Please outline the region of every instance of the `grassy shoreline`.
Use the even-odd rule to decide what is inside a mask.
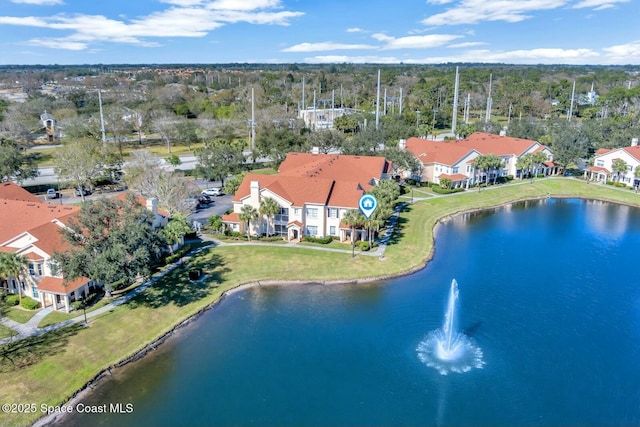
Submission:
[[[435,233],[440,220],[462,212],[493,208],[516,201],[550,196],[595,199],[640,206],[640,196],[631,192],[570,179],[547,179],[534,182],[461,193],[452,196],[432,198],[411,205],[399,218],[397,232],[383,259],[362,256],[351,259],[350,254],[318,251],[305,248],[247,246],[220,247],[206,251],[192,260],[194,266],[204,268],[206,280],[194,284],[184,279],[185,269],[178,268],[140,296],[92,321],[90,327],[66,329],[54,335],[48,334],[23,346],[25,360],[22,366],[14,367],[0,357],[1,403],[30,403],[60,405],[67,401],[105,370],[140,353],[149,345],[166,336],[185,321],[218,303],[225,293],[245,284],[288,281],[348,282],[378,280],[409,273],[421,269],[433,254]],[[0,413],[0,425],[30,425],[44,414],[14,414]]]

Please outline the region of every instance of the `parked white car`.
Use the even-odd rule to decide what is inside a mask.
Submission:
[[[58,197],[58,193],[55,191],[56,190],[51,188],[47,190],[46,195],[46,199],[55,199]]]
[[[221,188],[217,187],[213,187],[215,188],[211,188],[203,190],[201,194],[212,197],[213,196],[221,196],[224,194]]]

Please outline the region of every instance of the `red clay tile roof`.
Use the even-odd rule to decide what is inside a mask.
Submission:
[[[50,292],[58,294],[67,294],[79,288],[84,285],[91,280],[85,277],[80,277],[72,281],[68,281],[67,279],[46,276],[39,282],[37,286],[39,291],[43,291]]]
[[[636,146],[625,147],[624,150],[630,155],[640,162],[640,146],[636,145]]]
[[[462,146],[453,141],[443,142],[426,140],[414,137],[407,139],[406,145],[406,149],[419,159],[423,164],[432,163],[438,163],[451,166],[455,164],[475,150],[466,146]]]
[[[614,150],[611,149],[603,148],[601,148],[597,150],[595,154],[598,155],[606,154],[607,153]]]
[[[231,212],[233,213],[223,215],[221,218],[222,218],[223,222],[236,223],[241,223],[239,216],[239,214],[235,212]]]
[[[422,139],[413,137],[408,139],[406,143],[406,148],[423,163],[438,163],[451,166],[457,163],[474,150],[481,155],[494,154],[498,156],[513,155],[521,155],[538,143],[535,141],[491,134],[479,132],[475,132],[467,138],[462,140],[442,142]],[[541,146],[535,151],[540,151],[547,147]]]
[[[445,178],[455,182],[457,181],[461,181],[470,178],[465,175],[461,174],[455,174],[451,175],[447,174],[442,174],[437,177],[440,179],[441,179]]]
[[[500,156],[513,154],[519,156],[538,143],[536,141],[524,139],[479,132],[476,132],[466,138],[457,142],[462,145],[475,149],[484,155],[493,154]]]
[[[25,255],[25,256],[28,260],[37,261],[45,259],[40,255],[34,252],[31,252]]]
[[[0,200],[0,244],[28,230],[38,227],[51,221],[57,219],[63,223],[67,223],[69,218],[81,209],[77,206],[29,202],[10,200]]]
[[[611,172],[607,169],[603,167],[591,166],[589,167],[588,167],[584,170],[595,172],[604,172],[608,174],[611,174]]]
[[[252,181],[259,181],[261,191],[265,189],[291,202],[293,206],[302,206],[306,203],[343,207],[356,208],[359,199],[363,193],[371,189],[375,180],[379,179],[388,171],[390,164],[383,157],[334,155],[299,153],[290,153],[280,167],[280,172],[276,175],[269,175],[247,174],[234,196],[233,202],[240,202],[245,198],[250,196],[250,185]]]
[[[290,221],[287,225],[287,227],[296,226],[300,228],[304,226],[303,225],[300,221],[294,220],[296,221]]]
[[[36,196],[32,194],[20,186],[14,183],[9,181],[0,183],[0,199],[13,200],[32,202],[42,203],[42,200]]]
[[[61,226],[53,222],[49,222],[27,231],[38,240],[34,245],[42,250],[46,253],[51,256],[57,251],[60,252],[66,250],[70,247],[69,243],[63,238]]]

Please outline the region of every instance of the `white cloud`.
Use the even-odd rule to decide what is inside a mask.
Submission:
[[[258,9],[277,8],[281,6],[281,0],[217,0],[210,3],[208,7],[212,9],[220,10],[249,11]]]
[[[61,0],[11,0],[11,2],[19,4],[40,5],[61,5],[65,3]]]
[[[160,0],[161,2],[184,7],[188,7],[200,5],[202,2],[202,0]]]
[[[495,21],[518,22],[530,18],[529,13],[541,10],[546,10],[555,9],[566,5],[569,0],[461,0],[460,2],[442,13],[433,15],[421,21],[424,25],[449,25],[470,24],[485,21]]]
[[[348,44],[329,42],[323,42],[319,43],[302,43],[283,49],[282,52],[314,52],[318,51],[341,50],[373,49],[377,49],[377,47],[375,46],[363,44]]]
[[[305,13],[284,10],[270,11],[261,9],[270,8],[280,8],[280,0],[217,0],[204,5],[202,0],[163,0],[167,3],[178,5],[183,7],[171,7],[139,18],[128,20],[124,18],[114,19],[99,15],[86,15],[86,14],[20,17],[0,16],[0,24],[43,28],[63,31],[67,33],[66,37],[35,38],[28,40],[27,44],[70,50],[78,50],[87,49],[92,42],[113,42],[153,47],[160,44],[144,39],[148,38],[183,37],[203,37],[222,25],[242,22],[263,25],[289,25],[289,20]],[[30,1],[52,1],[50,0],[26,0]]]
[[[640,62],[640,40],[639,40],[628,43],[609,47],[603,49],[611,64],[636,64]]]
[[[364,32],[364,30],[360,28],[356,27],[352,27],[354,28],[348,28],[346,31],[346,32],[351,33],[357,33]]]
[[[444,34],[434,34],[419,36],[411,36],[395,38],[379,33],[372,36],[375,39],[384,43],[382,47],[383,50],[399,49],[425,49],[439,47],[459,38],[463,36]]]
[[[630,0],[582,0],[573,6],[573,8],[592,8],[595,10],[601,10],[614,7],[618,3],[626,3]]]
[[[318,56],[306,58],[303,60],[308,63],[374,63],[397,64],[402,61],[395,57],[366,56],[352,56],[330,55],[326,56]]]
[[[465,48],[479,46],[486,45],[486,43],[484,42],[462,42],[464,43],[451,44],[446,47],[451,48]]]

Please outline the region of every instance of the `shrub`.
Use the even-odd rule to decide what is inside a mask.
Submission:
[[[228,229],[224,231],[224,235],[228,237],[235,238],[246,238],[246,235],[243,233],[236,231],[228,230]]]
[[[15,294],[12,294],[5,296],[4,300],[7,306],[14,306],[19,304],[20,301],[19,296],[20,295]]]
[[[465,189],[460,187],[458,188],[450,189],[446,189],[436,185],[437,186],[432,186],[432,190],[436,193],[441,194],[448,194],[460,192],[465,191]]]
[[[322,237],[323,238],[309,236],[305,236],[304,239],[305,241],[315,243],[324,244],[328,244],[332,242],[334,237],[330,236]]]
[[[81,309],[82,307],[82,301],[72,301],[70,305],[72,309],[76,311]]]
[[[167,264],[170,264],[177,261],[178,260],[192,249],[190,244],[185,244],[180,248],[172,254],[166,257],[165,260]]]
[[[356,241],[356,246],[362,251],[369,251],[370,249],[369,242],[367,241],[358,241],[357,243]]]
[[[40,302],[33,299],[29,297],[23,297],[21,302],[21,306],[24,308],[28,310],[34,310],[39,308],[40,306]]]
[[[269,242],[280,241],[284,239],[280,236],[261,236],[260,235],[259,240],[265,242]]]

